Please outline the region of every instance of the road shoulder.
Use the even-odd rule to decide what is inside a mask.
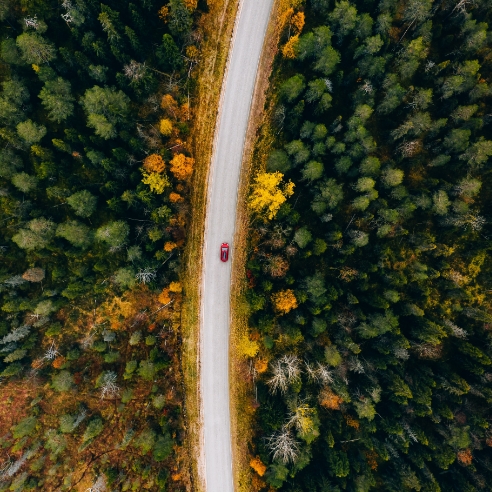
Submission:
[[[266,34],[258,69],[242,160],[242,166],[238,194],[237,219],[234,239],[235,251],[232,264],[231,291],[230,372],[230,395],[233,474],[237,492],[252,492],[248,447],[252,437],[252,419],[255,409],[254,393],[251,383],[251,370],[248,362],[238,351],[241,336],[248,332],[248,307],[244,297],[247,288],[245,270],[247,251],[247,240],[249,217],[247,206],[247,198],[253,173],[266,166],[266,155],[259,162],[253,163],[253,154],[258,137],[257,133],[266,115],[264,111],[274,58],[278,51],[279,39],[279,29],[278,20],[281,16],[281,0],[276,0],[273,6]]]

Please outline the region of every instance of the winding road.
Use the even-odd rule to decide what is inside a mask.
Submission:
[[[274,0],[241,0],[238,12],[221,96],[220,111],[218,118],[208,188],[208,199],[206,216],[203,261],[200,348],[200,382],[203,416],[203,437],[204,441],[202,463],[207,492],[234,492],[232,465],[229,388],[229,341],[231,274],[231,257],[227,263],[220,262],[219,251],[221,242],[229,242],[231,256],[234,255],[233,235],[235,230],[237,199],[244,145],[258,66],[272,6]]]

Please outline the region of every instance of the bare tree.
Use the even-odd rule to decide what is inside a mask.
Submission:
[[[37,30],[39,26],[39,23],[37,19],[37,16],[36,15],[32,17],[26,17],[24,18],[24,22],[27,28],[32,28]]]
[[[411,428],[407,421],[402,424],[407,434],[411,441],[416,442],[418,442],[418,440],[417,436]]]
[[[49,360],[53,360],[59,355],[60,355],[54,342],[52,342],[50,346],[43,356],[43,359]]]
[[[29,449],[22,454],[17,460],[13,462],[9,456],[8,460],[4,463],[0,465],[0,480],[10,478],[14,476],[17,473],[27,460],[31,459],[35,454],[39,446],[34,446],[33,448]]]
[[[467,7],[475,5],[475,1],[473,0],[459,0],[456,4],[452,11],[452,13],[456,12],[457,14],[461,14],[466,15],[467,13]]]
[[[105,492],[107,489],[105,480],[104,475],[100,475],[96,480],[92,486],[87,489],[86,488],[86,492]]]
[[[80,342],[81,345],[84,350],[85,350],[89,348],[93,345],[96,334],[95,332],[90,332],[86,334],[86,335]]]
[[[146,269],[140,269],[138,273],[136,274],[135,278],[141,283],[146,284],[150,282],[156,278],[156,271],[152,269],[148,268],[144,268]]]
[[[411,157],[416,154],[421,150],[422,146],[421,142],[419,140],[415,140],[413,141],[406,141],[401,144],[398,148],[403,157]]]
[[[14,288],[24,284],[27,281],[20,275],[16,275],[4,281],[4,285],[5,284],[9,287]]]
[[[294,464],[297,459],[299,454],[299,448],[298,443],[292,435],[290,430],[284,425],[280,431],[267,438],[267,445],[270,449],[274,460],[279,460],[283,463],[286,464],[290,462]]]
[[[458,338],[462,339],[466,339],[468,335],[468,333],[463,329],[459,327],[453,323],[449,320],[445,319],[444,323],[451,331],[452,335]]]
[[[355,372],[359,374],[362,374],[366,372],[362,363],[358,358],[359,357],[350,357],[349,361],[348,362],[348,367],[350,371]]]
[[[326,385],[333,382],[333,373],[329,369],[329,367],[318,362],[317,361],[316,367],[307,362],[305,362],[306,371],[310,379],[317,383],[322,383],[320,384]]]
[[[270,387],[270,392],[275,393],[280,390],[281,393],[285,393],[288,388],[288,380],[284,371],[284,369],[280,361],[278,360],[272,364],[272,370],[273,376],[266,382]]]
[[[101,388],[100,397],[102,399],[106,397],[114,398],[118,396],[120,389],[116,383],[117,379],[117,375],[114,371],[109,371],[104,374],[102,380],[102,384]]]
[[[300,378],[301,371],[299,358],[295,355],[291,354],[287,354],[275,361],[272,365],[272,370],[273,376],[266,383],[270,386],[271,393],[275,393],[279,390],[284,394],[287,390],[289,385],[296,381]]]
[[[364,85],[362,87],[361,85],[361,89],[364,93],[368,94],[371,94],[373,91],[374,90],[372,85],[369,81],[365,81]]]
[[[480,231],[487,222],[485,218],[475,213],[467,213],[467,214],[450,217],[445,218],[444,223],[447,225],[461,227],[465,229],[471,228],[474,231]]]
[[[123,72],[126,77],[130,79],[130,83],[137,82],[142,79],[145,75],[147,68],[145,63],[139,63],[134,60],[131,60],[131,62],[123,67]]]
[[[406,360],[408,360],[410,356],[410,355],[407,349],[399,347],[398,347],[393,350],[393,352],[394,356],[399,359]]]

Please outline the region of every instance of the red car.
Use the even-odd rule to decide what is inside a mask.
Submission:
[[[223,243],[221,244],[220,253],[220,258],[222,262],[226,262],[228,261],[229,253],[229,244],[227,243]]]

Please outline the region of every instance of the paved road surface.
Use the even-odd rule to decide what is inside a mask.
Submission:
[[[233,492],[229,397],[229,380],[228,367],[230,304],[231,261],[222,264],[219,257],[220,244],[227,241],[231,247],[231,256],[235,254],[232,242],[235,228],[237,196],[243,149],[259,60],[273,0],[241,0],[230,57],[228,70],[222,90],[221,113],[216,132],[208,192],[208,200],[205,231],[204,265],[201,316],[201,390],[204,424],[204,460],[207,492]]]

